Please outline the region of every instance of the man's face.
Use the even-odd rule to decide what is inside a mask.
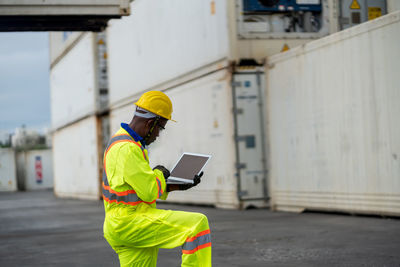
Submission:
[[[146,144],[149,145],[155,141],[158,137],[161,131],[165,129],[165,127],[168,121],[165,119],[160,119],[156,124],[150,136],[146,141]],[[149,120],[146,125],[147,129],[147,132],[149,132],[153,125],[155,120]]]

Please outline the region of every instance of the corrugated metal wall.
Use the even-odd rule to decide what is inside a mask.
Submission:
[[[266,77],[267,89],[270,160],[270,184],[273,206],[278,209],[313,209],[334,210],[383,214],[400,214],[400,126],[398,117],[400,113],[400,78],[398,74],[400,58],[400,11],[350,29],[269,58]]]

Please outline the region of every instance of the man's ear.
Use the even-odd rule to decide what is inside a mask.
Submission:
[[[149,119],[151,120],[147,120],[145,126],[146,124],[146,126],[149,130],[151,128],[154,121],[153,119]]]

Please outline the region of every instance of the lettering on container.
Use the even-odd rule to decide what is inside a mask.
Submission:
[[[41,156],[36,156],[35,159],[35,167],[36,179],[36,183],[42,183],[43,178],[42,169],[42,163]]]

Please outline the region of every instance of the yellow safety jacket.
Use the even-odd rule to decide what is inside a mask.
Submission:
[[[211,236],[208,221],[205,215],[198,213],[156,209],[156,199],[166,199],[168,194],[166,190],[166,183],[162,172],[157,169],[153,171],[149,165],[147,150],[138,142],[133,139],[123,127],[113,136],[104,154],[104,167],[102,188],[105,209],[104,236],[118,255],[122,267],[155,267],[159,248],[168,248],[182,247],[182,266],[187,267],[192,266],[211,267]]]
[[[104,154],[103,182],[102,187],[104,204],[106,213],[116,207],[122,207],[135,210],[140,205],[148,205],[155,207],[157,198],[166,199],[168,194],[166,191],[166,183],[162,172],[157,169],[153,171],[149,165],[147,150],[138,142],[133,139],[126,130],[121,127],[119,131],[112,137]]]

